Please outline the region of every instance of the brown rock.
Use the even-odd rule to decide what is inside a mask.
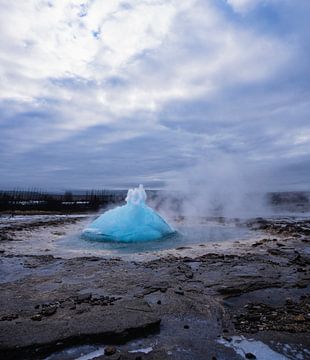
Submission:
[[[108,356],[112,355],[116,353],[116,348],[113,346],[107,346],[104,351],[104,354]]]
[[[305,321],[305,317],[301,314],[297,315],[294,317],[295,322],[296,321],[299,322],[304,322]]]

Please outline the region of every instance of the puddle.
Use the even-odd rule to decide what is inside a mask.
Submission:
[[[236,354],[240,355],[244,359],[271,360],[305,360],[309,358],[309,351],[306,349],[302,349],[295,347],[291,344],[283,344],[277,343],[277,348],[281,353],[273,350],[267,345],[261,341],[253,339],[248,339],[243,336],[233,336],[227,340],[223,338],[217,341],[218,343],[223,345],[234,350]]]
[[[45,358],[44,360],[91,360],[96,358],[97,357],[104,355],[104,347],[100,347],[91,345],[82,345],[84,346],[79,346],[65,349],[61,351],[55,353]]]
[[[253,303],[263,303],[270,306],[282,306],[286,303],[286,299],[289,298],[294,301],[298,301],[302,295],[306,295],[310,293],[310,286],[303,288],[272,288],[255,290],[235,297],[233,296],[225,300],[225,305],[230,307],[241,308],[250,302]]]
[[[100,349],[94,351],[90,353],[79,357],[74,360],[91,360],[97,358],[99,356],[104,355],[104,348],[100,348]]]
[[[142,348],[134,350],[127,351],[130,353],[142,353],[147,354],[153,351],[153,348],[152,347],[148,347],[146,348]]]

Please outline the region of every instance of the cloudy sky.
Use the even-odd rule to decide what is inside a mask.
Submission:
[[[310,171],[310,21],[310,0],[88,0],[0,0],[0,187],[38,186],[47,189],[121,187],[142,182],[153,187],[169,186],[197,166],[214,169],[229,163],[238,164],[238,170],[266,178],[273,189],[309,189]],[[206,169],[204,176],[211,176]]]

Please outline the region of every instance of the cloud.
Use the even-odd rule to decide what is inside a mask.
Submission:
[[[30,0],[22,2],[0,1],[0,125],[1,173],[2,184],[27,181],[54,187],[70,186],[70,181],[79,186],[147,181],[151,183],[168,184],[177,176],[196,164],[217,158],[219,153],[230,153],[237,161],[244,158],[258,167],[286,167],[294,158],[301,166],[309,151],[309,72],[307,62],[310,50],[307,41],[309,27],[305,14],[310,5],[304,0],[293,4],[289,1],[267,0],[256,1],[238,0],[217,1],[188,0],[182,1],[170,0],[118,1]],[[298,186],[306,186],[304,174]]]
[[[259,3],[262,3],[267,0],[227,0],[227,3],[237,12],[244,13],[255,8]]]

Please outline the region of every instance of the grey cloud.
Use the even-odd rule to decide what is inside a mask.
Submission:
[[[309,187],[310,170],[310,72],[308,64],[310,49],[308,44],[309,22],[305,15],[310,8],[309,1],[296,2],[269,0],[242,14],[234,12],[227,4],[214,1],[195,1],[188,8],[177,11],[168,30],[155,46],[148,43],[128,57],[126,62],[112,70],[103,60],[108,51],[104,44],[94,55],[83,71],[70,72],[49,65],[47,76],[42,78],[31,69],[32,60],[24,57],[25,65],[20,61],[26,54],[18,41],[7,44],[7,39],[0,39],[6,55],[13,54],[12,63],[4,59],[0,63],[5,70],[3,96],[0,108],[0,149],[1,173],[0,186],[40,186],[46,188],[123,186],[144,182],[152,186],[168,186],[186,175],[199,164],[210,163],[209,169],[223,166],[220,159],[228,157],[227,163],[238,164],[237,169],[253,178],[261,177],[259,186],[265,189],[305,189]],[[40,43],[25,38],[27,51],[31,52]],[[136,7],[122,1],[119,8],[133,13]],[[84,8],[80,22],[88,18],[90,9]],[[178,4],[172,1],[168,4],[178,9]],[[199,173],[203,181],[205,174],[201,169]],[[10,96],[15,90],[18,97]]]

